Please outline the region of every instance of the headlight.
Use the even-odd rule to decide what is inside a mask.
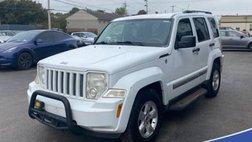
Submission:
[[[105,73],[101,73],[89,72],[88,74],[87,72],[86,83],[86,98],[89,99],[97,99],[107,90],[108,86],[108,82],[107,75]]]
[[[41,85],[43,88],[45,84],[45,68],[42,66],[38,65],[37,68],[37,75],[35,81],[36,83]]]
[[[9,49],[4,51],[5,53],[14,51],[16,48],[19,48],[17,47],[13,47]]]

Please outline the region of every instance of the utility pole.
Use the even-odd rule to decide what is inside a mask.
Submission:
[[[174,11],[175,5],[173,5],[171,6],[172,10],[172,14]]]
[[[149,11],[148,8],[148,0],[143,0],[147,3],[145,4],[146,10],[147,15]]]
[[[50,10],[51,12],[50,5],[50,0],[48,0],[48,11],[47,9],[48,15],[48,29],[51,29],[51,14]]]
[[[127,14],[127,5],[126,0],[125,1],[123,4],[124,9],[125,7],[125,15],[124,16],[128,15]]]

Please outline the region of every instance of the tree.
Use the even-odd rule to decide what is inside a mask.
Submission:
[[[138,15],[143,15],[148,13],[144,10],[139,10],[137,14]]]
[[[80,10],[81,9],[75,7],[73,8],[69,11],[69,15],[72,15]]]
[[[30,0],[8,0],[0,2],[0,14],[1,24],[25,24],[30,25],[46,25],[47,21],[47,11],[43,8],[41,4],[35,2]]]
[[[120,7],[121,8],[117,8],[115,11],[116,14],[120,16],[124,16],[128,13],[127,12],[125,7]]]
[[[52,20],[51,18],[52,22],[52,27],[55,28],[62,29],[64,32],[67,24],[66,19],[70,14],[70,12],[65,14],[61,13],[52,13],[51,16]]]

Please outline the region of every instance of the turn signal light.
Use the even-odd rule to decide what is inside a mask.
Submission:
[[[117,108],[117,112],[116,117],[119,118],[120,116],[123,104],[121,104],[123,103],[119,104]]]

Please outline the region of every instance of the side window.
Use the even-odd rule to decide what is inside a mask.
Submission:
[[[208,18],[208,20],[210,24],[213,34],[214,38],[220,37],[219,36],[218,28],[216,22],[214,18]]]
[[[197,34],[198,40],[200,42],[205,41],[210,39],[210,37],[206,22],[204,18],[193,18],[193,19],[195,26]]]
[[[226,36],[226,32],[224,31],[220,31],[220,33],[221,37],[225,37]]]
[[[231,37],[240,37],[242,35],[238,33],[233,31],[228,31],[228,36]]]
[[[188,36],[193,35],[193,33],[190,21],[189,19],[183,19],[179,21],[178,26],[176,37],[176,41],[175,46],[176,48],[179,41],[180,43],[181,38],[184,36]]]
[[[53,42],[54,40],[54,38],[52,34],[49,33],[51,32],[45,32],[41,34],[37,37],[37,41],[39,39],[40,40],[44,43]]]
[[[54,32],[50,33],[52,34],[55,40],[63,40],[69,38],[68,36],[62,33],[58,32]]]

